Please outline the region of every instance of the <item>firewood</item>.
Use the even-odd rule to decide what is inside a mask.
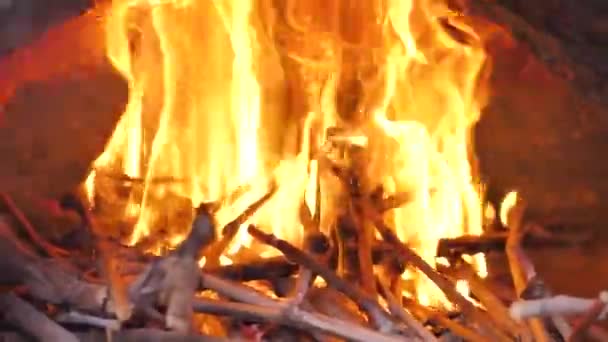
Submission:
[[[499,252],[504,252],[508,235],[508,232],[498,232],[494,233],[489,233],[479,236],[465,235],[455,238],[445,238],[439,240],[437,250],[437,256],[442,257],[451,257],[464,254],[473,255],[478,253]],[[541,248],[562,247],[584,242],[584,240],[577,241],[572,239],[555,236],[548,237],[540,236],[531,233],[524,236],[522,243],[524,247],[537,248]]]
[[[319,224],[311,215],[305,203],[302,203],[300,210],[300,217],[305,228],[304,237],[304,249],[320,263],[327,263],[331,256],[331,248],[329,240],[320,230]],[[299,304],[304,298],[317,276],[311,269],[302,266],[296,280],[293,293],[291,297],[293,304]]]
[[[189,334],[185,334],[171,331],[167,331],[147,328],[148,329],[130,329],[112,332],[110,336],[110,341],[123,342],[229,342],[228,339],[217,337]]]
[[[579,315],[588,312],[598,303],[598,299],[573,297],[565,295],[559,295],[554,297],[529,300],[522,300],[512,303],[510,309],[510,313],[513,318],[522,320],[532,317],[545,317],[553,315]],[[597,319],[604,319],[608,311],[605,307],[598,315]],[[604,302],[608,297],[608,293],[602,292],[599,296],[599,301]]]
[[[472,265],[461,259],[453,266],[448,268],[444,271],[450,276],[459,279],[466,280],[473,295],[479,300],[495,323],[498,326],[506,333],[522,336],[522,340],[527,341],[531,340],[530,332],[525,325],[519,324],[510,316],[507,308],[503,303],[486,285],[483,279],[477,274]]]
[[[273,196],[277,189],[276,183],[273,182],[266,194],[248,206],[242,213],[229,223],[223,227],[221,236],[219,240],[212,244],[206,254],[206,267],[211,267],[211,268],[219,266],[219,257],[221,256],[237,234],[240,227],[243,224],[262,206]]]
[[[399,331],[394,321],[386,311],[370,296],[355,284],[351,284],[340,277],[327,267],[316,262],[314,258],[284,240],[278,239],[274,235],[265,233],[254,227],[249,227],[249,233],[258,240],[279,250],[289,259],[296,263],[313,271],[326,280],[329,285],[342,292],[352,299],[365,312],[372,323],[382,332]]]
[[[0,295],[0,311],[4,319],[22,330],[27,334],[35,338],[39,341],[46,342],[54,342],[58,341],[73,342],[79,342],[78,338],[56,323],[49,319],[46,315],[39,311],[30,304],[11,293],[4,293]]]
[[[147,268],[129,288],[129,296],[136,310],[145,313],[154,312],[153,308],[159,304],[167,306],[165,322],[168,328],[180,333],[188,333],[191,328],[192,308],[191,304],[199,285],[199,274],[198,259],[202,249],[211,243],[215,236],[215,224],[206,207],[201,207],[193,222],[191,230],[186,239],[180,243],[176,250],[163,257],[152,262]]]
[[[41,258],[17,238],[6,222],[0,220],[0,267],[4,270],[0,274],[0,283],[7,285],[25,285],[30,295],[40,300],[53,304],[67,305],[77,309],[102,313],[111,311],[112,302],[108,302],[107,287],[102,285],[87,283],[79,279],[74,269],[69,267],[57,260]]]
[[[366,214],[373,221],[375,226],[382,236],[384,240],[394,246],[397,253],[404,263],[410,264],[417,268],[438,286],[450,301],[459,307],[466,316],[480,324],[486,333],[490,334],[494,338],[505,341],[510,339],[495,328],[494,324],[487,315],[477,308],[468,300],[457,291],[454,284],[448,279],[434,269],[412,249],[402,242],[399,239],[395,234],[384,222],[378,214],[370,211]]]
[[[525,231],[524,222],[525,204],[520,200],[514,207],[510,209],[507,215],[507,225],[509,228],[509,234],[506,245],[506,252],[516,293],[521,294],[527,286],[529,280],[533,278],[536,273],[532,264],[523,251],[521,244]],[[527,321],[535,340],[540,342],[551,341],[541,319],[536,318],[532,318]]]
[[[608,310],[608,292],[602,292],[599,297],[589,309],[577,323],[574,328],[571,334],[568,338],[568,342],[584,341],[587,331],[592,324],[601,317],[605,317],[605,315]]]
[[[407,326],[412,327],[422,341],[429,342],[436,341],[437,339],[420,323],[408,312],[404,309],[402,303],[393,295],[388,287],[386,287],[378,278],[379,287],[381,291],[382,296],[386,299],[389,309],[393,314],[401,319]]]
[[[287,325],[306,330],[313,329],[354,341],[395,341],[401,341],[401,338],[388,335],[369,329],[359,325],[344,321],[320,314],[306,311],[292,305],[284,306],[279,305],[267,306],[263,306],[241,303],[226,302],[209,299],[197,299],[195,302],[195,311],[248,319],[269,321]]]
[[[223,296],[246,303],[255,305],[268,306],[273,306],[277,304],[277,301],[267,296],[248,286],[224,279],[208,274],[203,273],[200,280],[202,288],[212,290]]]
[[[256,260],[245,263],[237,263],[229,265],[212,268],[205,267],[205,272],[215,275],[219,277],[236,281],[245,282],[255,280],[271,279],[288,277],[297,273],[299,266],[288,261],[283,256]]]
[[[64,313],[61,313],[54,317],[55,321],[65,324],[78,324],[93,327],[101,328],[107,330],[120,330],[120,321],[115,319],[103,318],[86,314],[76,311],[69,311]]]

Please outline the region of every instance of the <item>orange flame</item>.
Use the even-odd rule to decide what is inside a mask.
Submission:
[[[327,32],[315,27],[309,36],[300,37],[313,51],[323,50],[312,59],[286,49],[273,34],[278,18],[267,13],[269,0],[219,0],[209,1],[167,0],[114,0],[107,18],[107,52],[113,63],[126,76],[130,86],[130,101],[106,150],[95,163],[96,170],[118,170],[129,177],[143,179],[144,186],[142,194],[132,193],[125,215],[138,217],[130,242],[134,243],[156,231],[153,223],[163,208],[158,208],[158,199],[170,193],[191,199],[193,205],[223,197],[236,187],[271,175],[279,184],[278,193],[250,220],[271,229],[279,237],[298,242],[303,231],[298,212],[303,198],[314,215],[317,202],[324,202],[329,195],[317,196],[322,163],[312,160],[327,140],[326,128],[344,125],[347,135],[334,137],[334,142],[360,146],[367,151],[365,176],[390,192],[406,191],[413,194],[413,200],[403,207],[393,211],[390,218],[400,239],[409,243],[433,266],[438,239],[466,234],[480,234],[482,230],[482,204],[478,186],[473,178],[469,132],[479,116],[483,101],[478,92],[485,53],[473,32],[441,2],[429,0],[366,0],[372,7],[382,8],[372,24],[381,32],[380,40],[369,46],[351,46],[342,40],[340,32]],[[284,99],[290,71],[281,61],[286,59],[301,66],[303,88],[301,102],[307,111],[299,127],[299,147],[296,154],[277,147],[288,140]],[[337,104],[341,76],[351,72],[364,88],[357,110],[365,114],[361,123],[345,122]],[[367,63],[373,65],[371,76],[353,66],[343,69],[342,50],[353,48],[366,49]],[[432,302],[442,302],[442,297],[426,278],[418,277],[418,296]],[[314,13],[307,13],[296,23],[289,12],[286,20],[296,32],[313,26]],[[445,30],[446,22],[471,37],[466,44],[458,42]],[[253,242],[246,233],[239,233],[228,255]],[[336,217],[326,202],[321,208],[321,221]],[[169,178],[179,181],[163,186],[154,185],[154,179]],[[238,211],[227,209],[219,217],[225,223]],[[86,183],[90,193],[97,190],[93,172]],[[475,256],[480,273],[485,272],[483,256]],[[339,7],[341,0],[333,0],[327,8]],[[287,0],[288,12],[295,4]]]

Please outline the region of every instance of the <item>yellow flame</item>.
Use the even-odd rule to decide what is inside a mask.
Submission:
[[[389,9],[391,26],[399,38],[386,46],[387,52],[384,63],[385,93],[374,108],[374,127],[370,127],[371,135],[382,138],[370,139],[370,149],[376,148],[370,169],[373,178],[383,179],[386,186],[398,191],[411,191],[414,195],[414,200],[395,212],[394,223],[398,236],[405,241],[409,241],[427,262],[434,266],[436,246],[440,238],[455,237],[464,234],[480,234],[482,230],[482,204],[478,186],[474,180],[470,161],[471,155],[469,136],[472,125],[477,121],[484,98],[479,97],[476,88],[486,55],[480,45],[464,45],[456,43],[446,33],[432,14],[441,5],[434,1],[392,1]],[[419,297],[425,292],[424,299],[441,302],[443,297],[427,278],[420,278]],[[481,273],[486,273],[483,255],[475,257],[475,263]],[[414,18],[421,27],[414,27]]]
[[[507,217],[510,210],[514,207],[517,202],[518,198],[518,194],[516,191],[512,191],[506,194],[500,206],[500,213],[499,215],[501,223],[506,227],[508,222]]]
[[[483,213],[479,185],[475,183],[469,134],[478,117],[484,101],[477,90],[486,55],[474,32],[462,23],[454,25],[473,38],[466,44],[459,43],[447,33],[438,17],[450,12],[444,3],[434,0],[362,0],[356,16],[344,14],[353,8],[335,0],[321,7],[316,1],[291,3],[285,11],[269,0],[215,0],[211,1],[145,0],[114,0],[106,19],[108,57],[129,82],[130,100],[110,142],[95,164],[96,170],[108,170],[142,180],[143,188],[133,188],[124,214],[139,218],[130,239],[131,244],[156,232],[165,212],[162,202],[171,195],[189,199],[194,207],[202,201],[223,198],[238,185],[260,182],[263,177],[275,179],[279,186],[273,198],[243,225],[221,262],[227,264],[241,247],[254,248],[253,241],[243,228],[252,221],[288,241],[299,242],[303,233],[298,211],[304,200],[313,214],[320,214],[322,227],[330,227],[340,200],[331,201],[332,183],[323,178],[320,161],[310,160],[323,151],[325,143],[348,145],[364,150],[367,160],[362,165],[365,191],[381,184],[387,192],[411,192],[414,200],[386,215],[400,239],[412,246],[433,266],[438,239],[482,232]],[[346,79],[354,79],[362,89],[355,110],[363,119],[351,120],[337,99],[352,96],[339,86]],[[443,302],[442,297],[428,279],[412,275],[418,284],[416,296],[424,303]],[[352,43],[344,27],[360,30],[363,43]],[[92,173],[86,184],[89,193],[103,190]],[[175,244],[187,227],[173,227],[170,242]],[[345,133],[327,139],[327,127],[343,127]],[[473,258],[480,274],[486,273],[483,255]],[[377,17],[364,23],[346,21],[368,16],[371,8]],[[223,224],[239,210],[235,207],[220,215]],[[319,183],[324,191],[321,199],[317,197]],[[259,254],[277,253],[262,249]],[[283,17],[288,28],[279,25]],[[285,103],[297,103],[293,109]],[[358,59],[352,61],[353,49]]]

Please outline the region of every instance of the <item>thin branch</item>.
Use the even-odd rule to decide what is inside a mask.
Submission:
[[[36,309],[30,304],[11,293],[0,294],[0,311],[5,321],[9,322],[37,340],[44,342],[54,342],[58,341],[67,342],[78,342],[78,338],[74,335],[56,323],[51,320],[44,314]]]
[[[602,292],[599,296],[595,301],[594,305],[586,312],[582,318],[576,325],[572,333],[568,339],[569,342],[583,341],[587,331],[592,324],[601,317],[604,317],[608,309],[608,292]]]
[[[80,324],[99,328],[112,330],[116,330],[120,329],[121,324],[119,320],[113,319],[102,318],[82,313],[75,311],[68,311],[70,312],[62,313],[58,314],[55,318],[56,321],[61,323]]]
[[[427,342],[437,341],[437,338],[419,322],[408,312],[403,308],[403,306],[388,288],[382,283],[380,279],[377,279],[378,287],[380,289],[381,293],[386,300],[388,304],[389,309],[391,313],[400,319],[409,327],[413,329],[422,341]]]
[[[554,296],[554,297],[530,300],[522,300],[512,303],[510,310],[510,314],[514,319],[523,320],[533,317],[549,317],[553,315],[562,315],[567,316],[580,315],[587,312],[596,305],[598,299],[592,299],[575,297],[563,295]],[[604,319],[608,313],[608,311],[606,308],[598,315],[598,319]],[[607,295],[602,291],[601,298]]]
[[[461,259],[452,267],[445,270],[450,276],[459,279],[465,280],[474,296],[478,299],[486,310],[488,314],[499,327],[506,333],[517,335],[523,335],[523,340],[530,342],[531,338],[530,332],[525,324],[520,324],[511,317],[507,308],[503,303],[486,285],[483,279],[477,275],[477,273],[470,264]]]
[[[249,233],[256,239],[281,251],[287,258],[296,263],[311,270],[326,280],[328,284],[350,297],[362,310],[368,314],[370,319],[380,331],[391,331],[395,328],[392,320],[386,311],[371,297],[356,285],[348,282],[341,278],[326,266],[318,263],[313,258],[291,244],[284,240],[279,239],[273,235],[265,233],[254,227],[249,227]]]
[[[506,252],[516,293],[520,296],[526,287],[530,279],[534,277],[536,273],[532,264],[525,254],[521,245],[525,233],[523,220],[526,206],[524,202],[520,200],[514,207],[510,209],[507,215],[507,225],[509,228],[509,234],[506,244]],[[537,318],[530,318],[527,322],[533,334],[535,341],[542,342],[549,342],[550,339],[542,321]]]
[[[222,234],[219,240],[212,244],[209,248],[205,256],[206,260],[206,267],[214,268],[219,266],[219,259],[233,240],[242,224],[243,224],[274,195],[277,189],[276,183],[272,183],[268,192],[263,196],[248,206],[242,213],[229,223],[222,229]]]
[[[404,263],[408,263],[412,265],[423,273],[441,289],[449,300],[460,308],[465,315],[475,320],[481,324],[486,332],[494,337],[503,341],[509,341],[508,337],[495,328],[495,324],[491,321],[487,315],[477,308],[468,300],[457,291],[455,285],[448,279],[439,273],[425,261],[414,251],[409,247],[400,241],[393,231],[385,224],[381,217],[371,212],[368,214],[385,241],[389,243],[395,247],[395,251]]]
[[[353,341],[367,342],[365,341],[393,342],[402,341],[402,338],[388,335],[366,328],[362,326],[317,313],[312,313],[301,309],[296,306],[287,306],[283,308],[262,306],[241,303],[225,302],[208,299],[198,299],[194,302],[195,312],[207,313],[247,319],[254,319],[273,322],[305,330],[313,329],[317,331],[326,333]]]

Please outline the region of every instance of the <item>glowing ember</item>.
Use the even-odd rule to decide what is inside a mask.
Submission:
[[[478,90],[485,55],[480,42],[459,43],[446,32],[446,22],[475,38],[459,16],[447,17],[451,13],[445,5],[431,0],[373,0],[354,9],[336,2],[321,8],[335,12],[319,17],[321,3],[278,5],[269,0],[162,1],[114,0],[107,19],[107,53],[115,65],[130,82],[130,101],[111,141],[95,164],[97,172],[110,170],[143,181],[143,191],[133,190],[124,215],[138,219],[129,242],[157,236],[156,218],[168,210],[157,200],[171,193],[191,200],[194,207],[203,201],[225,198],[241,184],[264,184],[273,177],[279,185],[277,194],[250,221],[296,244],[301,239],[300,204],[305,201],[312,215],[321,215],[321,230],[329,230],[339,213],[338,189],[326,176],[315,156],[338,145],[361,149],[363,163],[358,164],[363,190],[370,191],[380,185],[386,193],[411,192],[413,201],[387,214],[400,239],[409,243],[433,266],[438,239],[482,232],[483,207],[470,163],[469,133],[484,104]],[[443,297],[427,278],[415,275],[417,297],[423,303],[442,303]],[[220,262],[227,265],[242,246],[253,248],[251,238],[242,231]],[[231,205],[221,209],[218,219],[222,225],[232,219],[239,209]],[[171,236],[161,243],[172,244],[187,229],[169,221]],[[346,113],[337,99],[359,96],[353,113]],[[376,32],[355,45],[346,31],[358,29],[362,32]],[[300,96],[289,103],[301,104],[303,108],[286,108],[286,92]],[[360,85],[360,92],[339,86],[350,78]],[[99,189],[93,172],[86,184],[90,194]],[[483,255],[474,256],[479,272],[486,273]],[[347,21],[371,15],[376,17],[360,23]],[[328,127],[341,128],[328,138]],[[467,284],[459,283],[459,288],[468,292]],[[257,250],[258,255],[272,253],[268,250]],[[176,180],[160,184],[159,179]]]

